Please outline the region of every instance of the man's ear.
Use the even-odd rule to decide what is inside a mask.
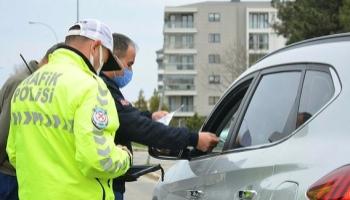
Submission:
[[[96,45],[97,46],[102,45],[101,40],[97,40],[95,41]]]
[[[97,51],[95,50],[99,50],[95,48],[97,48],[101,45],[102,45],[101,41],[99,40],[95,40],[94,42],[93,40],[92,47],[91,46],[92,50]]]

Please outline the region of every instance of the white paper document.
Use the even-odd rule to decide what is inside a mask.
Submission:
[[[169,125],[170,122],[173,117],[173,115],[181,109],[184,105],[181,105],[179,108],[172,112],[171,112],[159,119],[157,121],[166,125]]]

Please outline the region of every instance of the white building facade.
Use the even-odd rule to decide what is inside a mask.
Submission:
[[[275,33],[271,26],[276,19],[277,11],[271,7],[270,2],[248,2],[233,1],[229,2],[206,2],[174,7],[165,7],[164,16],[164,27],[163,31],[164,41],[163,48],[157,52],[158,72],[158,89],[164,98],[164,102],[172,112],[182,106],[179,112],[174,113],[176,117],[190,117],[197,113],[201,116],[207,116],[224,91],[237,76],[234,72],[235,68],[243,70],[253,64],[256,60],[269,53],[284,46],[286,40]]]

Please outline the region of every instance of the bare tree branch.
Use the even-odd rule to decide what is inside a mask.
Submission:
[[[233,44],[229,45],[225,48],[220,56],[221,57],[221,67],[219,68],[215,68],[216,72],[213,71],[209,64],[201,70],[205,70],[207,73],[215,75],[220,75],[220,84],[210,84],[208,89],[212,90],[216,90],[220,92],[221,93],[225,91],[230,85],[242,72],[246,70],[247,66],[247,60],[246,49],[244,45],[240,44]],[[208,84],[208,80],[207,79],[205,80],[200,80],[201,84],[204,84],[207,88]]]

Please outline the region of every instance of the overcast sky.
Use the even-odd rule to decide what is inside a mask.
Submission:
[[[156,55],[155,51],[162,48],[163,42],[162,28],[163,26],[163,14],[165,6],[173,6],[189,4],[195,2],[203,2],[200,0],[79,0],[80,7],[79,14],[80,19],[89,18],[96,18],[109,25],[113,32],[119,32],[127,35],[135,41],[139,48],[134,66],[134,75],[131,83],[123,89],[126,98],[132,101],[136,100],[140,89],[144,89],[147,100],[152,95],[153,91],[157,86],[157,70]],[[0,0],[0,31],[1,35],[0,40],[0,86],[4,82],[8,75],[12,73],[15,65],[23,64],[18,53],[22,53],[27,60],[34,59],[40,59],[47,49],[56,42],[54,33],[48,28],[39,24],[29,24],[28,21],[32,21],[41,22],[49,25],[54,31],[57,36],[59,41],[63,41],[66,31],[77,19],[76,4],[76,0]]]

